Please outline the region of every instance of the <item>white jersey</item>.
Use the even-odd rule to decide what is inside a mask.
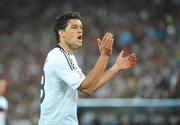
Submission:
[[[43,70],[44,72],[41,82],[41,109],[40,114],[39,125],[78,125],[77,112],[77,106],[78,96],[77,89],[85,78],[85,76],[82,72],[80,68],[78,66],[74,55],[71,55],[66,52],[63,48],[57,45],[56,48],[52,49],[48,54],[45,62]]]
[[[0,125],[6,125],[6,115],[8,108],[8,102],[6,98],[2,96],[0,96]]]

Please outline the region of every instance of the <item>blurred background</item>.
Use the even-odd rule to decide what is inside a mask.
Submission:
[[[96,39],[98,37],[102,37],[105,32],[113,32],[115,39],[113,50],[113,54],[110,59],[108,66],[113,64],[119,52],[123,49],[128,53],[135,52],[138,58],[138,63],[136,67],[127,71],[121,72],[106,85],[91,96],[87,96],[80,93],[79,94],[82,99],[79,104],[78,113],[80,125],[134,125],[132,124],[145,125],[149,124],[156,125],[161,125],[169,124],[176,125],[180,124],[180,42],[180,0],[65,0],[46,0],[42,1],[38,0],[0,0],[0,74],[4,75],[8,83],[8,88],[6,94],[9,104],[9,108],[7,116],[8,125],[37,125],[39,115],[40,93],[40,82],[42,69],[45,58],[49,50],[53,48],[56,44],[55,38],[52,25],[55,17],[63,12],[71,10],[80,12],[83,19],[84,31],[84,45],[76,54],[79,65],[86,75],[92,69],[99,55]],[[137,100],[141,100],[136,106],[132,103]],[[82,100],[89,98],[90,102],[86,101],[85,105]],[[103,100],[94,100],[95,98]],[[108,106],[103,104],[108,103]]]

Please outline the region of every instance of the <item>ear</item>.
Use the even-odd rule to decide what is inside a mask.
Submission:
[[[60,38],[64,38],[64,31],[63,30],[59,30],[58,33],[60,37]]]

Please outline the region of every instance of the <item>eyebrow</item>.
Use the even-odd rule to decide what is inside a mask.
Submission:
[[[74,26],[78,26],[78,24],[72,24],[72,28]],[[83,25],[80,25],[81,28],[83,28]]]

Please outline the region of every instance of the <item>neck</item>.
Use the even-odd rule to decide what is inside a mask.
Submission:
[[[70,54],[73,54],[74,53],[74,49],[71,48],[67,43],[63,42],[59,42],[58,45],[61,45],[59,46],[63,47],[63,50],[64,48],[66,52]]]

